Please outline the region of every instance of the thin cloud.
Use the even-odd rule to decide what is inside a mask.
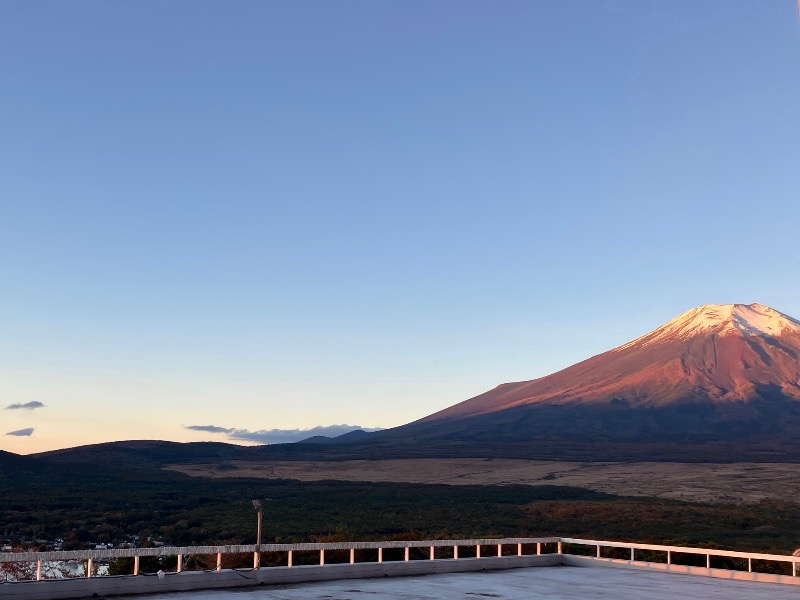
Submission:
[[[234,429],[220,427],[212,425],[192,425],[190,426],[185,426],[185,429],[196,431],[206,432],[213,433],[230,433],[234,431]]]
[[[318,426],[306,429],[282,429],[260,430],[253,431],[245,429],[228,428],[211,425],[199,425],[183,426],[188,430],[223,434],[231,441],[244,441],[262,444],[292,443],[316,436],[336,437],[360,429],[366,431],[378,431],[378,428],[367,428],[356,425],[342,425]]]
[[[9,432],[4,435],[9,436],[27,437],[32,435],[35,429],[31,427]]]
[[[46,406],[42,402],[38,401],[31,401],[26,403],[15,403],[10,405],[6,407],[6,410],[32,410]]]

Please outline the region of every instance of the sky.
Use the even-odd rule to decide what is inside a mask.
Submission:
[[[363,428],[387,428],[410,422],[506,382],[538,378],[631,340],[698,304],[759,302],[800,318],[800,21],[795,0],[571,0],[494,2],[470,0],[7,0],[0,10],[0,450],[25,453],[114,440],[143,439],[269,443]]]

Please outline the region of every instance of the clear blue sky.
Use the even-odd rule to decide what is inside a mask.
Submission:
[[[689,308],[704,303],[759,302],[800,317],[800,29],[793,0],[631,0],[473,1],[17,0],[0,3],[0,448],[22,452],[115,439],[223,440],[257,431],[304,429],[335,424],[388,427],[414,420],[505,382],[539,377],[636,337]],[[237,431],[212,433],[185,428],[208,425]],[[39,401],[43,408],[4,409]]]

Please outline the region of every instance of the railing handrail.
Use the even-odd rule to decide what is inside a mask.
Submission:
[[[228,545],[140,548],[127,548],[63,551],[0,553],[0,562],[63,561],[95,560],[136,557],[205,555],[238,553],[337,550],[356,550],[478,546],[545,543],[558,543],[678,553],[788,562],[800,563],[800,556],[733,551],[711,548],[676,546],[563,537],[509,538],[490,538],[434,540],[357,541],[313,543]]]
[[[797,556],[734,551],[709,548],[659,545],[647,544],[632,542],[621,542],[572,538],[560,538],[561,543],[607,547],[615,547],[639,550],[664,551],[676,553],[706,555],[710,554],[716,557],[725,557],[746,558],[758,560],[769,560],[787,562],[800,562]]]
[[[124,548],[93,550],[0,553],[0,562],[61,561],[154,556],[177,556],[264,552],[310,551],[329,550],[348,550],[391,549],[466,546],[502,545],[544,543],[557,543],[562,539],[557,537],[541,537],[537,538],[492,538],[449,540],[420,540],[364,541],[313,543],[229,545],[173,547],[166,546],[151,548]]]

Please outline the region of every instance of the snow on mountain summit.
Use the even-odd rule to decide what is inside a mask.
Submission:
[[[685,339],[699,334],[714,333],[718,334],[735,333],[746,336],[775,337],[787,331],[800,333],[800,321],[764,305],[755,303],[751,304],[709,304],[688,310],[655,330],[616,349],[622,350],[637,344],[646,345],[667,339]]]
[[[664,333],[677,334],[683,336],[702,332],[712,329],[723,331],[737,330],[746,335],[767,335],[772,336],[779,335],[783,330],[788,329],[800,332],[800,322],[769,307],[759,304],[725,304],[721,305],[704,305],[686,312],[680,315],[660,328]]]

